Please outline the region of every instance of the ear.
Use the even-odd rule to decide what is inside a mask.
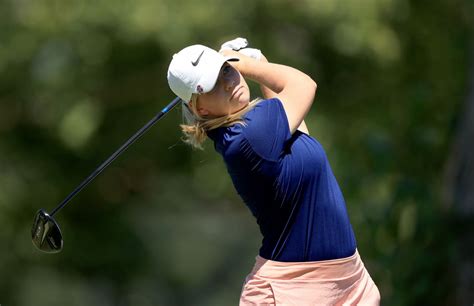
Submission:
[[[198,114],[198,115],[203,117],[209,115],[209,114],[208,110],[202,107],[198,106],[197,110]],[[195,109],[193,107],[193,101],[191,101],[188,103],[191,110]]]
[[[198,110],[198,114],[202,117],[208,116],[209,114],[208,110],[204,109],[206,108],[198,107],[197,112]]]

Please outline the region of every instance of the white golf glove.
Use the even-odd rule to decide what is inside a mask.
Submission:
[[[247,48],[249,44],[248,43],[247,39],[238,37],[236,39],[229,41],[226,42],[221,45],[221,49],[218,51],[227,50],[233,50],[260,61],[262,55],[261,51],[259,49],[251,48]]]

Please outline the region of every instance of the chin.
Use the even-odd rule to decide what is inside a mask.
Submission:
[[[235,106],[234,111],[232,113],[238,112],[239,111],[246,107],[249,103],[249,100],[248,99],[244,101],[243,100],[239,100]]]
[[[247,91],[246,92],[242,94],[239,100],[239,103],[244,104],[246,105],[250,103],[250,93],[251,92]]]
[[[240,109],[241,109],[247,106],[250,102],[250,97],[246,97],[243,99],[239,100],[239,105]]]

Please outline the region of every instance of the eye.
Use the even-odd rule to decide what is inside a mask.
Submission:
[[[231,71],[231,66],[227,64],[223,67],[222,75],[223,74],[225,76],[229,74]]]

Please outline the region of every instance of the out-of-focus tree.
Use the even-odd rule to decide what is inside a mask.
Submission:
[[[474,225],[474,140],[474,38],[471,39],[468,92],[465,102],[459,116],[459,120],[450,155],[446,165],[444,187],[444,203],[447,209],[453,212],[455,222],[457,238],[456,246],[457,252],[455,264],[456,274],[456,305],[470,305],[474,299]]]

